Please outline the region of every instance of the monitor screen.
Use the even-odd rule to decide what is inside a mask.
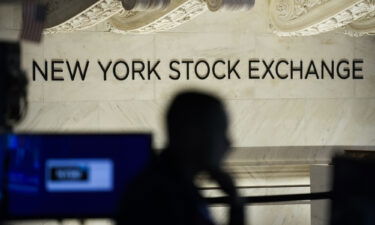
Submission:
[[[66,217],[73,218],[111,217],[115,215],[121,197],[128,185],[136,175],[146,168],[151,159],[152,154],[151,147],[151,135],[141,134],[112,134],[90,135],[75,134],[53,135],[44,134],[42,135],[8,135],[8,153],[9,161],[7,171],[7,216],[11,218],[62,218]]]

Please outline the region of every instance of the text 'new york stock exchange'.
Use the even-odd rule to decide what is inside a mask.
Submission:
[[[274,79],[285,80],[298,79],[302,80],[315,79],[364,79],[363,71],[364,59],[316,60],[259,59],[255,58],[244,61],[218,59],[209,61],[205,59],[193,60],[194,59],[176,60],[171,60],[164,64],[159,60],[111,60],[103,61],[99,60],[94,63],[95,67],[88,59],[84,62],[78,60],[72,61],[59,59],[47,60],[42,63],[33,60],[32,65],[32,77],[33,81],[40,79],[46,81],[84,80],[92,73],[100,73],[103,81],[112,80],[117,80],[121,81],[130,80],[161,80],[165,79],[174,80],[185,80],[196,79],[200,80],[213,79],[221,80],[246,79]]]

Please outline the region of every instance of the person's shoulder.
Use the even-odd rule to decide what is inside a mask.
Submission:
[[[155,164],[147,169],[141,174],[132,182],[131,186],[128,191],[129,195],[140,194],[147,196],[148,195],[153,195],[172,194],[179,189],[178,184],[170,173],[161,166],[159,164]]]

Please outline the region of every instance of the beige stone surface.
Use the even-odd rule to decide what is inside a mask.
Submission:
[[[289,225],[293,225],[310,224],[310,219],[309,215],[310,205],[308,204],[296,204],[294,205],[268,205],[254,206],[246,207],[247,223],[248,225],[259,224],[268,224]],[[216,207],[212,209],[212,215],[214,216],[215,220],[219,222],[219,224],[225,224],[227,212],[227,209],[223,207]]]
[[[311,192],[324,192],[332,190],[332,180],[333,166],[325,165],[310,166],[311,179],[310,177],[311,183]],[[331,205],[331,200],[316,200],[311,202],[311,225],[329,225],[330,219],[329,213]]]
[[[248,12],[207,12],[186,24],[166,32],[147,35],[123,35],[104,32],[102,28],[72,33],[45,35],[41,44],[22,42],[22,64],[30,79],[29,92],[30,107],[29,115],[17,130],[29,130],[52,129],[53,131],[74,130],[89,130],[98,128],[102,131],[121,130],[155,131],[155,146],[161,148],[165,142],[165,137],[162,131],[163,118],[165,109],[173,95],[183,89],[195,88],[214,93],[225,100],[232,121],[231,132],[234,147],[269,146],[338,145],[374,145],[375,118],[375,65],[374,37],[353,38],[334,32],[308,37],[280,38],[271,33],[266,15],[267,5],[265,1],[258,1],[255,8]],[[364,59],[364,80],[271,80],[250,80],[246,79],[216,80],[212,78],[203,81],[196,78],[173,81],[167,78],[169,71],[167,66],[171,59],[190,59],[197,60],[203,58],[210,62],[220,59],[245,62],[252,57],[268,60],[283,58],[290,60],[335,60],[360,58]],[[97,64],[98,59],[104,63],[121,59],[129,61],[135,59],[152,60],[161,60],[159,71],[163,80],[153,79],[149,81],[137,80],[118,81],[111,76],[104,83],[102,73]],[[32,63],[33,59],[40,65],[54,59],[85,62],[90,61],[87,78],[84,82],[67,80],[63,82],[43,81],[39,75],[35,81],[31,81]],[[0,26],[2,39],[15,39],[20,26],[20,5],[1,5],[1,21]],[[70,123],[63,118],[75,117],[75,112],[97,114],[99,119],[90,121],[83,115],[75,118],[75,123]],[[240,63],[238,71],[246,71],[246,63]],[[63,65],[64,70],[63,77],[68,80],[67,66]],[[147,110],[147,116],[128,116],[133,113],[143,115]],[[53,110],[64,106],[64,110]]]

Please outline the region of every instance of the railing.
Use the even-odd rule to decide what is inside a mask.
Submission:
[[[295,201],[312,200],[316,200],[331,199],[332,197],[332,192],[320,192],[318,193],[297,194],[283,195],[277,195],[261,196],[257,196],[243,197],[243,199],[246,204],[262,203],[279,202]],[[205,198],[205,199],[209,205],[226,204],[230,201],[228,197],[211,197],[209,198]]]

